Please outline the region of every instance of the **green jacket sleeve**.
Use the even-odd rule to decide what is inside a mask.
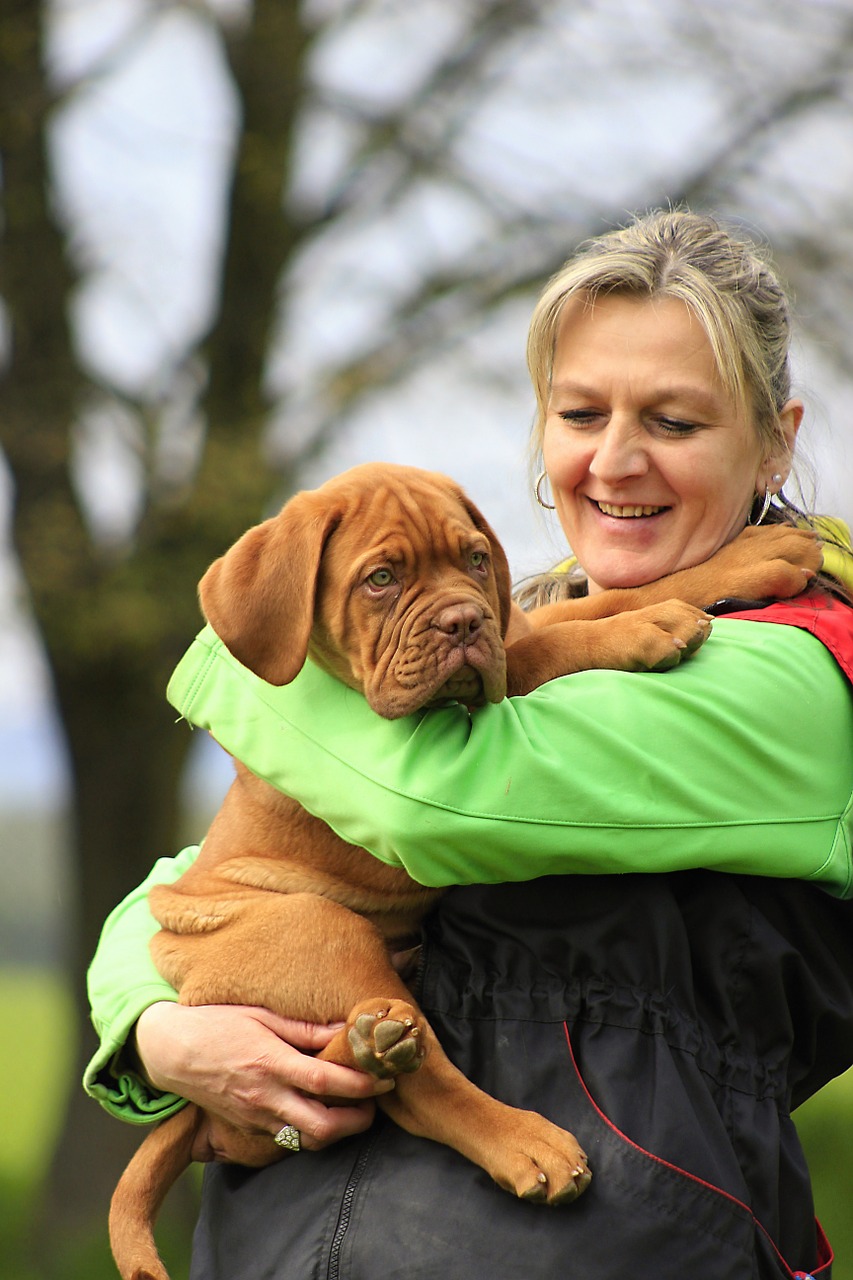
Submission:
[[[667,673],[584,672],[553,681],[531,694],[474,711],[454,706],[391,722],[380,720],[359,695],[308,663],[291,686],[271,687],[236,662],[209,627],[198,637],[170,682],[169,699],[188,721],[209,729],[226,750],[330,824],[342,837],[431,886],[527,880],[549,874],[671,871],[695,867],[812,880],[841,896],[851,893],[851,808],[853,716],[850,688],[832,656],[815,637],[794,627],[719,618],[710,641],[690,661]]]
[[[160,859],[146,880],[115,908],[107,920],[87,977],[93,1023],[101,1044],[84,1073],[83,1088],[112,1114],[135,1123],[146,1123],[164,1118],[183,1106],[183,1100],[172,1094],[161,1094],[148,1084],[124,1046],[140,1014],[154,1002],[177,999],[174,989],[159,975],[149,951],[149,942],[158,927],[148,907],[147,892],[154,883],[175,881],[195,859],[199,848],[193,845],[175,858]]]

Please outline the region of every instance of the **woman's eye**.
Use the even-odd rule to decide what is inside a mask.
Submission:
[[[380,568],[371,573],[366,580],[369,585],[379,588],[383,588],[391,585],[395,580],[391,571],[386,568]]]
[[[667,434],[675,436],[690,434],[698,429],[698,424],[688,421],[665,417],[657,418],[658,426]]]
[[[570,425],[578,427],[584,427],[592,424],[601,416],[594,410],[566,410],[559,413],[559,417],[564,421]]]

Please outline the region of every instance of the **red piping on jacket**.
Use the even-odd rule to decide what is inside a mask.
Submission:
[[[632,1140],[612,1122],[600,1108],[590,1093],[582,1076],[575,1057],[568,1024],[563,1022],[564,1030],[573,1067],[580,1085],[590,1105],[603,1123],[624,1143],[646,1158],[735,1205],[747,1215],[761,1232],[775,1253],[780,1264],[792,1280],[815,1280],[825,1268],[830,1267],[834,1259],[833,1250],[818,1220],[815,1221],[817,1239],[818,1265],[814,1272],[792,1271],[767,1230],[752,1212],[748,1205],[726,1191],[650,1152]]]

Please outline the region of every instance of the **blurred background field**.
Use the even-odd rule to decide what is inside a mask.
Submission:
[[[4,1101],[0,1139],[0,1279],[5,1280],[42,1280],[47,1274],[56,1280],[115,1280],[116,1272],[108,1249],[105,1218],[100,1227],[68,1240],[65,1249],[55,1240],[40,1241],[33,1233],[45,1230],[35,1219],[42,1185],[48,1170],[58,1127],[62,1122],[68,1091],[78,1086],[73,1074],[74,1013],[67,984],[55,969],[34,966],[0,968],[0,1089]],[[168,1227],[161,1244],[178,1280],[188,1261],[189,1221],[183,1231]],[[83,1161],[75,1173],[84,1186],[91,1172]]]

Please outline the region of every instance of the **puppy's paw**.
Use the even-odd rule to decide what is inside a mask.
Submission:
[[[483,1164],[502,1187],[519,1198],[535,1203],[557,1206],[570,1203],[586,1191],[593,1179],[586,1155],[573,1135],[559,1128],[540,1115],[508,1108],[499,1103],[500,1110],[491,1118],[489,1130],[490,1147]]]
[[[613,663],[614,668],[632,671],[664,671],[676,665],[694,653],[711,634],[712,618],[702,611],[679,600],[671,600],[660,604],[653,605],[606,620],[614,636],[621,637],[621,653]]]
[[[387,1078],[418,1070],[426,1052],[421,1026],[421,1016],[413,1006],[404,1001],[370,1000],[361,1002],[351,1014],[347,1024],[347,1039],[357,1067],[380,1078]]]
[[[747,599],[781,599],[793,597],[806,589],[822,565],[822,551],[818,535],[810,529],[802,529],[780,524],[760,527],[747,527],[730,543],[717,552],[704,567],[717,576],[715,598],[731,597]]]

